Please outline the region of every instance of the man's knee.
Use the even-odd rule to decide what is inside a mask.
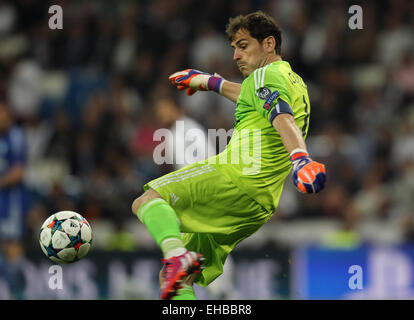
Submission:
[[[138,210],[141,205],[153,199],[158,198],[162,198],[161,195],[152,189],[148,189],[150,190],[145,191],[142,195],[134,200],[132,204],[131,209],[133,214],[136,215]]]

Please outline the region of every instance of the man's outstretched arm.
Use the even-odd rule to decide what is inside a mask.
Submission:
[[[239,97],[241,89],[241,84],[233,82],[227,80],[223,80],[223,83],[222,88],[220,94],[225,97],[234,102],[236,104]]]
[[[289,153],[293,168],[293,174],[292,176],[293,182],[297,189],[302,193],[317,193],[324,188],[326,181],[326,170],[324,165],[315,161],[310,158],[306,148],[306,145],[301,133],[292,115],[288,113],[284,113],[276,116],[272,122],[273,127],[278,131],[285,147]]]
[[[169,79],[172,84],[177,86],[178,90],[186,90],[187,95],[191,96],[197,91],[213,91],[222,95],[235,103],[236,103],[240,94],[241,88],[241,84],[229,81],[226,80],[217,74],[212,75],[207,73],[202,72],[194,69],[187,69],[175,73],[170,76]]]

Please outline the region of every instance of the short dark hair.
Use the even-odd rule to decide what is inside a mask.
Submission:
[[[281,46],[282,40],[281,35],[281,31],[275,19],[265,13],[261,11],[257,11],[246,15],[240,15],[236,17],[229,19],[229,23],[226,27],[226,33],[230,41],[232,41],[236,33],[241,29],[248,31],[250,35],[261,43],[264,39],[270,36],[274,36],[276,43],[275,50],[276,54],[281,54]]]

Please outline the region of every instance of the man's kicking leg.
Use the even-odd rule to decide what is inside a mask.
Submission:
[[[174,210],[155,190],[149,189],[132,203],[132,211],[146,227],[163,252],[163,267],[162,271],[164,280],[161,286],[161,299],[170,299],[176,295],[184,278],[191,274],[200,272],[203,258],[200,253],[190,252],[185,248],[181,239],[179,225],[179,221]]]

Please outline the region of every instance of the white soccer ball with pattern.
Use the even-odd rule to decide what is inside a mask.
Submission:
[[[48,258],[57,263],[71,263],[79,260],[86,256],[90,249],[92,244],[93,236],[92,230],[90,225],[86,219],[78,213],[71,211],[61,211],[50,216],[43,224],[40,230],[39,240],[41,248],[44,253]]]

